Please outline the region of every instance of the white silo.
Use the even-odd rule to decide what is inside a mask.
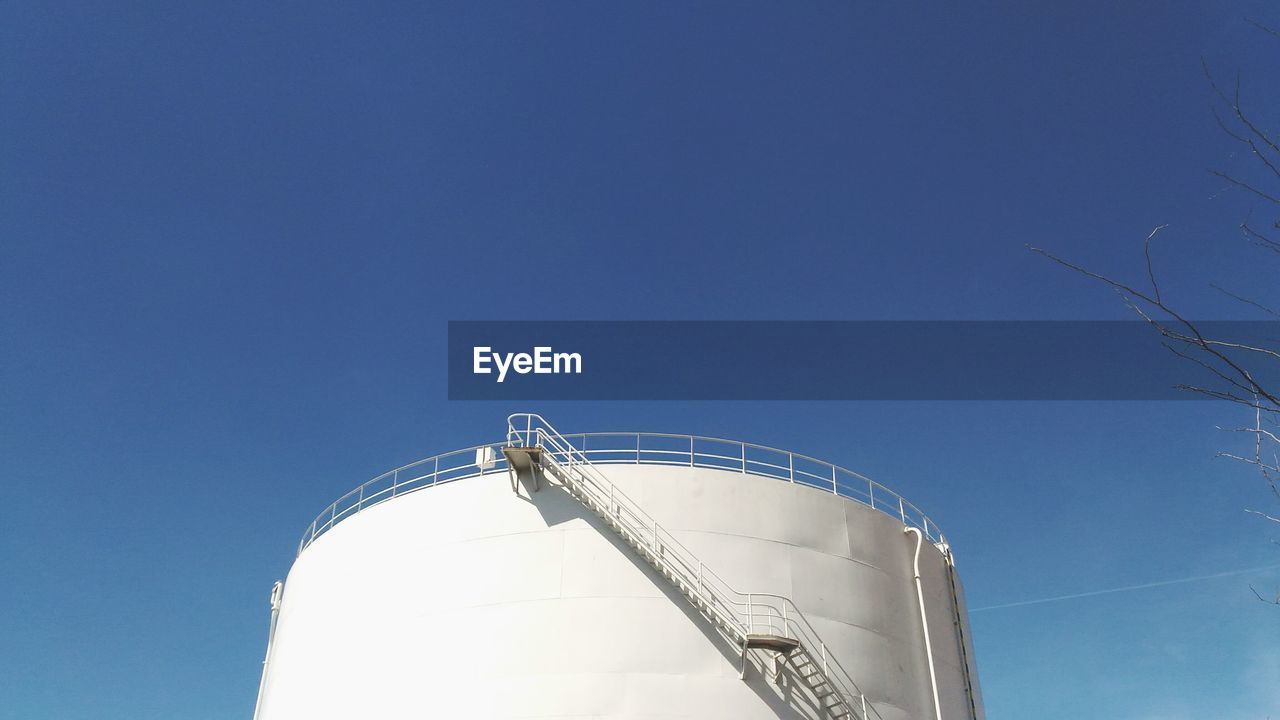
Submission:
[[[679,435],[631,433],[559,434],[538,415],[511,416],[505,441],[435,456],[381,475],[336,501],[307,528],[284,587],[273,589],[271,633],[256,715],[259,719],[583,718],[980,720],[984,718],[962,592],[950,549],[933,523],[898,495],[860,475],[812,458],[741,442]]]

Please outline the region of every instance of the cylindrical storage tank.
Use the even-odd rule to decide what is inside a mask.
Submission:
[[[522,475],[509,468],[497,443],[432,458],[379,477],[335,503],[308,528],[279,598],[256,714],[262,720],[475,718],[752,720],[864,716],[859,706],[851,716],[820,709],[824,702],[790,655],[733,643],[687,595],[688,589],[654,568],[644,554],[550,473]],[[960,585],[945,542],[935,525],[897,495],[854,473],[790,453],[730,441],[682,436],[609,433],[563,436],[618,493],[642,509],[705,568],[739,591],[788,597],[822,643],[811,653],[843,668],[867,704],[866,717],[894,720],[951,720],[984,718]],[[914,569],[918,539],[907,527],[919,528],[919,592]]]

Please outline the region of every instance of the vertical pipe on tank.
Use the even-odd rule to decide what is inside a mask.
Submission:
[[[253,719],[258,720],[268,669],[268,665],[272,651],[284,585],[282,581],[277,581],[272,585],[271,600],[271,615],[267,647],[263,663],[263,669],[258,696],[255,705]]]
[[[919,567],[919,557],[923,541],[923,535],[918,528],[908,527],[904,529],[904,533],[914,534],[916,538],[916,544],[913,563],[914,580],[916,589],[923,631],[935,713],[935,720],[942,720],[942,716],[928,624],[927,614],[925,608],[921,577]]]

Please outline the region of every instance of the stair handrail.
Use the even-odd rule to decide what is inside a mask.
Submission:
[[[603,475],[575,448],[566,441],[539,417],[550,433],[537,428],[531,430],[508,432],[508,444],[512,446],[537,447],[550,450],[547,457],[558,466],[563,465],[555,456],[564,457],[571,470],[585,476],[584,468],[589,468],[594,477],[586,476],[587,480],[596,487],[587,487],[593,494],[593,501],[608,500],[610,510],[627,514],[635,523],[628,523],[628,529],[642,541],[651,533],[659,545],[674,551],[676,559],[681,562],[684,575],[696,578],[694,583],[705,595],[710,594],[724,609],[712,609],[734,630],[735,640],[742,642],[752,629],[737,614],[726,611],[731,606],[744,606],[746,601],[740,602],[732,597],[740,594],[714,572],[699,561],[689,550]],[[663,559],[672,560],[671,556],[665,554]],[[608,488],[607,497],[597,497],[607,495],[602,486]]]
[[[508,417],[507,445],[514,447],[537,447],[548,451],[549,459],[558,466],[563,464],[554,456],[559,455],[567,462],[570,472],[575,471],[599,487],[593,489],[600,493],[607,486],[610,511],[624,509],[641,523],[647,532],[651,527],[656,548],[671,548],[681,555],[685,573],[696,563],[700,598],[703,587],[710,590],[719,606],[745,608],[745,620],[716,608],[711,610],[734,628],[737,642],[744,642],[756,627],[755,618],[760,608],[767,608],[761,629],[799,641],[811,658],[822,663],[823,672],[851,711],[862,707],[864,720],[869,712],[881,720],[882,716],[865,698],[865,694],[833,655],[804,615],[790,598],[772,593],[745,593],[735,589],[707,567],[689,550],[595,468],[585,453],[574,446],[543,417],[534,413],[515,413]],[[770,598],[779,604],[758,603],[757,598]],[[523,419],[523,430],[516,424]]]

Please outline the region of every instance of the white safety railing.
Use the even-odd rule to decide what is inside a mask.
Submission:
[[[500,442],[466,448],[422,459],[383,473],[343,495],[319,514],[304,532],[298,547],[299,554],[316,539],[344,520],[368,508],[407,493],[437,485],[506,469],[505,459],[498,453],[493,467],[483,468],[476,464],[478,450],[496,447]]]
[[[945,538],[935,522],[895,492],[860,474],[805,455],[755,444],[719,438],[658,433],[604,432],[562,435],[566,442],[594,464],[644,464],[686,466],[719,469],[763,476],[818,488],[863,504],[900,520],[905,526],[919,528],[931,542],[945,543]],[[299,553],[339,522],[375,505],[411,491],[506,469],[506,461],[499,452],[492,467],[482,469],[476,465],[476,450],[503,444],[498,442],[461,449],[419,460],[383,473],[350,491],[323,510],[305,530],[298,547]]]

